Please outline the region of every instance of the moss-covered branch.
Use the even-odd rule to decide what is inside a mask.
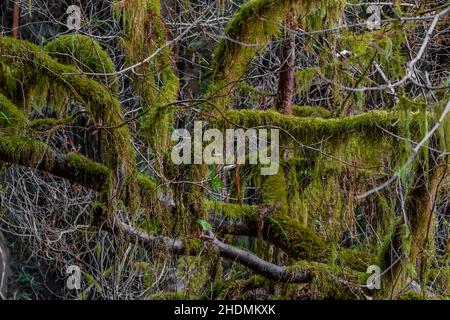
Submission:
[[[7,163],[24,166],[51,174],[68,180],[73,183],[78,184],[84,187],[98,191],[102,191],[108,187],[108,182],[114,172],[104,165],[91,160],[81,155],[74,153],[62,154],[55,151],[45,144],[41,142],[31,140],[23,137],[11,136],[0,136],[0,160]],[[149,204],[156,199],[157,187],[156,183],[150,178],[144,175],[138,174],[136,178],[139,186],[140,194],[145,203]]]
[[[8,163],[20,165],[39,170],[67,179],[74,183],[99,191],[103,189],[111,174],[111,170],[102,164],[97,163],[77,154],[71,153],[63,155],[56,152],[43,143],[20,137],[12,137],[2,136],[0,139],[0,160]]]
[[[243,110],[231,110],[224,113],[215,123],[220,127],[228,126],[256,127],[261,126],[277,127],[287,132],[302,143],[320,140],[325,137],[338,137],[345,134],[356,133],[360,136],[367,136],[375,140],[382,136],[388,134],[381,129],[383,128],[393,133],[397,133],[401,128],[394,125],[400,117],[399,113],[395,112],[381,111],[372,111],[352,116],[337,118],[331,118],[327,119],[315,117],[301,117],[281,114],[275,111]],[[424,119],[423,113],[411,113],[411,131],[416,130]],[[280,134],[286,137],[286,133],[280,132]]]
[[[210,234],[203,239],[205,244],[218,252],[219,256],[247,267],[258,274],[262,275],[268,279],[282,282],[295,283],[304,283],[311,281],[311,273],[307,270],[293,270],[286,267],[282,267],[266,261],[252,253],[227,244]],[[149,234],[144,231],[125,224],[117,220],[114,224],[115,229],[125,235],[128,240],[139,244],[151,250],[159,248],[169,253],[177,255],[191,255],[196,256],[202,253],[206,254],[202,243],[194,240],[186,241],[159,236],[154,236]]]
[[[389,270],[383,278],[383,288],[382,293],[384,297],[395,298],[407,287],[408,279],[413,276],[418,276],[424,286],[426,286],[426,277],[429,260],[427,252],[434,244],[435,240],[433,235],[435,227],[435,207],[440,188],[444,187],[442,183],[448,173],[448,156],[442,159],[427,172],[422,164],[418,164],[413,179],[411,188],[405,200],[405,218],[399,219],[394,226],[391,234],[389,234],[381,257],[381,262],[384,269]]]
[[[241,78],[250,62],[254,57],[257,51],[264,47],[275,36],[279,33],[282,21],[288,12],[296,12],[298,16],[307,20],[313,17],[320,19],[325,15],[322,14],[325,10],[329,10],[325,16],[330,19],[336,19],[336,12],[342,11],[343,7],[343,1],[337,0],[322,0],[318,1],[298,0],[252,0],[243,5],[237,12],[228,24],[226,28],[224,37],[218,44],[215,50],[213,64],[213,77],[208,93],[211,97],[216,96],[220,98],[215,98],[212,103],[216,105],[219,109],[227,109],[230,98],[229,92],[233,91],[233,87],[236,81]],[[313,14],[320,11],[320,15]]]
[[[275,208],[265,208],[261,207],[217,202],[207,202],[207,208],[211,215],[210,220],[219,230],[223,230],[233,234],[257,237],[261,235],[263,239],[268,241],[281,248],[293,258],[299,260],[305,260],[320,261],[330,258],[331,252],[325,241],[318,236],[310,229],[301,225],[297,220],[287,217],[285,212],[281,212]]]
[[[27,122],[27,120],[23,112],[8,99],[4,95],[0,93],[0,129],[4,127],[14,127],[14,130],[17,130],[19,128],[24,127]]]
[[[114,64],[106,51],[103,50],[99,43],[92,38],[88,36],[77,34],[70,34],[66,35],[62,35],[49,42],[45,47],[51,57],[55,58],[59,63],[76,66],[83,72],[92,74],[92,73],[96,74],[96,79],[100,81],[117,93],[119,86],[117,77],[113,76],[105,76],[101,74],[112,74],[115,70]]]
[[[36,92],[43,90],[42,86],[45,82],[49,88],[59,87],[57,95],[66,96],[70,94],[77,100],[83,103],[95,123],[101,128],[108,128],[100,132],[106,155],[106,164],[111,168],[120,168],[114,174],[119,171],[124,181],[123,188],[117,191],[121,193],[120,198],[126,198],[132,207],[131,211],[135,211],[139,205],[139,198],[134,195],[136,188],[136,180],[135,153],[130,143],[130,133],[127,126],[123,125],[124,120],[120,103],[107,87],[100,83],[81,74],[77,68],[59,63],[51,57],[44,49],[28,42],[2,36],[0,40],[0,82],[0,86],[8,89],[12,96],[23,88],[28,88],[27,101],[23,101],[23,109],[26,110],[26,105],[34,101],[33,95],[45,96],[45,92]],[[65,110],[69,104],[60,97],[57,107]]]

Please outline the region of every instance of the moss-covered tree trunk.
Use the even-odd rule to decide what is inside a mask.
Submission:
[[[424,165],[419,164],[413,177],[412,187],[410,192],[405,200],[404,209],[405,216],[398,222],[392,235],[392,239],[386,248],[382,257],[383,268],[386,273],[382,278],[383,285],[381,296],[385,298],[395,298],[405,290],[413,276],[419,275],[424,275],[422,271],[427,268],[427,251],[434,243],[433,230],[435,226],[434,219],[434,209],[438,193],[447,170],[447,160],[441,160],[428,171],[426,170]]]

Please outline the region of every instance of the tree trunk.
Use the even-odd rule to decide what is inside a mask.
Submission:
[[[15,38],[18,38],[19,30],[20,15],[20,11],[19,0],[15,0],[14,3],[13,14],[12,31],[11,36]]]
[[[295,75],[294,71],[295,63],[295,37],[290,31],[294,25],[294,18],[292,12],[286,16],[284,27],[284,35],[285,39],[283,40],[280,54],[280,58],[282,63],[279,76],[278,94],[277,109],[284,114],[292,114],[292,104],[295,94]]]
[[[397,225],[390,244],[384,254],[384,264],[383,269],[387,271],[383,279],[384,286],[382,294],[384,298],[395,298],[407,287],[409,275],[408,264],[421,273],[427,258],[424,253],[434,240],[429,236],[433,234],[434,222],[434,208],[436,200],[443,178],[446,173],[446,166],[445,162],[449,159],[445,159],[434,166],[428,173],[428,179],[426,176],[426,172],[420,164],[415,177],[414,185],[406,200],[405,207],[407,222],[403,221]],[[406,223],[409,227],[409,235],[405,235]],[[431,159],[429,163],[433,163]]]

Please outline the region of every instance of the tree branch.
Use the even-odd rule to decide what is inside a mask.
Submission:
[[[210,245],[217,250],[219,255],[223,258],[236,262],[246,267],[270,280],[291,283],[305,283],[310,281],[312,277],[310,271],[299,271],[301,272],[290,271],[288,268],[279,266],[266,261],[260,258],[254,254],[232,246],[225,243],[217,239],[213,234],[209,232],[203,237],[205,243]],[[117,220],[114,223],[114,230],[125,235],[126,239],[131,242],[136,243],[146,248],[153,250],[158,247],[164,249],[171,254],[182,255],[190,255],[194,256],[202,253],[197,250],[197,246],[187,246],[181,240],[160,236],[151,235],[142,230],[126,224]]]

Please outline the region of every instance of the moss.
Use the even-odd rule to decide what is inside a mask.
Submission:
[[[276,175],[265,176],[262,183],[261,190],[263,201],[265,205],[275,208],[283,214],[288,214],[287,199],[286,185],[286,181],[283,168],[280,168]]]
[[[163,292],[155,294],[148,296],[148,299],[153,300],[197,300],[198,298],[185,292]]]
[[[258,215],[258,207],[256,206],[244,205],[228,203],[212,201],[207,201],[204,202],[205,209],[209,212],[219,215],[221,215],[231,220],[236,220],[248,218],[255,219]]]
[[[331,112],[325,108],[324,107],[310,106],[292,106],[293,113],[295,116],[302,117],[308,117],[315,118],[313,117],[324,118],[330,118],[331,116]]]
[[[253,0],[243,4],[227,25],[225,32],[226,38],[220,41],[215,51],[214,56],[213,67],[215,71],[215,79],[226,80],[227,84],[241,77],[250,59],[252,59],[257,49],[263,47],[274,36],[279,32],[281,21],[287,11],[292,10],[297,11],[301,16],[306,16],[310,13],[326,5],[321,0],[317,3],[312,3],[308,1],[282,0],[283,1],[267,0]],[[328,6],[334,1],[329,1]]]
[[[357,241],[357,236],[364,224],[365,219],[373,216],[373,210],[367,206],[372,204],[373,199],[358,200],[355,195],[361,194],[375,187],[394,171],[397,159],[396,155],[397,145],[396,141],[389,136],[379,137],[375,139],[353,132],[341,136],[333,137],[328,136],[328,141],[321,141],[320,151],[315,158],[313,166],[303,173],[305,182],[300,196],[303,206],[302,216],[306,217],[310,224],[316,226],[320,234],[326,234],[328,240],[337,243],[341,243],[344,232],[350,241]],[[378,220],[372,222],[378,224]]]
[[[111,173],[112,173],[110,169],[103,165],[95,162],[81,155],[74,153],[68,153],[65,157],[69,168],[78,176],[78,177],[82,184],[84,179],[88,179],[91,181],[97,181],[97,185],[94,187],[98,190],[108,186],[108,182],[110,181]]]
[[[172,70],[171,51],[170,47],[166,45],[166,28],[160,16],[160,0],[133,0],[127,2],[126,6],[116,9],[117,17],[122,19],[124,27],[125,35],[121,42],[123,48],[126,54],[126,63],[131,64],[141,61],[159,50],[160,52],[151,62],[137,67],[133,76],[133,87],[140,97],[142,106],[146,113],[142,128],[146,138],[156,155],[163,156],[167,152],[170,140],[170,131],[173,121],[172,116],[173,110],[166,105],[175,101],[178,93],[179,82],[178,78]]]
[[[40,162],[47,163],[52,159],[51,155],[51,151],[45,152],[49,147],[43,143],[39,142],[35,142],[26,138],[22,137],[12,136],[14,137],[0,136],[0,151],[2,155],[2,159],[7,162],[16,163],[29,166],[30,167],[36,166]]]
[[[405,293],[400,295],[398,298],[398,300],[427,300],[421,293],[414,291],[409,291]]]
[[[372,252],[371,248],[368,248],[365,246],[358,248],[348,248],[338,251],[336,264],[363,273],[365,273],[367,269],[370,265],[378,264],[378,258],[376,254]]]
[[[143,206],[147,207],[151,207],[157,197],[157,192],[158,188],[157,184],[154,180],[149,177],[148,177],[143,174],[138,174],[137,180],[139,187],[141,196],[142,204]]]
[[[93,161],[81,155],[70,153],[63,155],[57,153],[47,145],[41,142],[32,140],[25,137],[11,136],[0,136],[0,157],[3,161],[14,164],[42,170],[46,172],[70,179],[74,183],[78,183],[86,187],[99,191],[101,191],[108,187],[111,180],[112,172],[109,168],[99,163]]]
[[[298,220],[291,218],[287,215],[287,211],[281,211],[275,207],[275,210],[264,217],[264,224],[267,228],[267,232],[263,232],[265,236],[269,237],[270,241],[283,249],[294,259],[306,259],[316,261],[330,260],[331,254],[330,250],[324,241],[309,228],[302,225]],[[209,212],[226,217],[231,220],[246,220],[253,225],[260,225],[260,212],[257,206],[253,206],[223,203],[217,202],[206,202],[205,204]],[[277,198],[272,199],[277,202]]]
[[[254,297],[248,294],[248,291],[261,288],[266,289],[270,286],[272,282],[259,275],[253,275],[248,280],[240,279],[228,281],[220,281],[214,284],[204,295],[205,298],[215,300],[220,300],[224,299],[229,300],[238,299],[242,300],[247,299],[254,299]]]
[[[67,35],[62,35],[49,42],[45,47],[50,56],[54,58],[59,62],[63,64],[67,64],[77,66],[82,72],[104,74],[111,74],[115,72],[115,66],[108,54],[102,48],[99,43],[92,38],[88,36],[77,34],[69,34]],[[95,78],[103,82],[115,92],[118,93],[119,84],[116,76],[109,75],[103,76],[98,74]]]
[[[27,122],[27,119],[23,112],[16,107],[13,103],[2,94],[0,92],[0,128],[5,127],[13,126],[17,129],[24,126]]]
[[[243,110],[231,110],[224,113],[224,116],[215,121],[220,126],[224,126],[227,124],[244,126],[244,127],[269,126],[278,127],[288,132],[301,142],[305,142],[321,140],[325,137],[332,136],[336,137],[353,132],[357,132],[362,136],[368,136],[374,140],[388,134],[379,128],[383,127],[395,133],[399,129],[394,124],[397,120],[399,116],[397,112],[377,111],[373,111],[364,113],[357,115],[338,118],[325,119],[319,118],[306,118],[280,114],[275,111]],[[421,114],[413,113],[411,115],[412,121],[411,130],[418,126],[418,124],[423,119]],[[280,132],[280,140],[285,141],[289,139],[284,132]]]
[[[287,197],[287,201],[288,213],[290,217],[298,220],[302,221],[304,209],[300,197],[300,181],[298,174],[299,168],[304,168],[304,164],[303,159],[293,158],[295,157],[290,157],[290,159],[282,162],[283,171],[285,172],[286,185],[285,186]]]
[[[288,217],[284,213],[269,215],[265,220],[270,224],[271,236],[272,238],[277,240],[278,245],[284,250],[290,254],[292,258],[299,260],[300,259],[305,259],[315,261],[326,261],[330,259],[331,255],[329,246],[316,234],[310,228],[302,226],[298,221]]]
[[[58,63],[53,59],[41,48],[28,42],[6,37],[0,37],[0,61],[2,66],[7,65],[11,68],[24,87],[32,88],[35,83],[35,76],[39,75],[46,78],[46,82],[65,88],[78,101],[82,102],[85,106],[95,123],[99,126],[113,128],[107,132],[101,131],[103,146],[107,156],[106,161],[107,165],[112,168],[120,168],[120,170],[114,170],[115,173],[120,171],[124,183],[119,193],[119,198],[124,198],[131,212],[135,212],[139,204],[139,199],[136,195],[137,188],[135,170],[135,152],[130,143],[130,132],[124,122],[120,103],[105,86],[80,74],[76,68]],[[0,85],[5,82],[4,76],[0,73]],[[66,104],[59,108],[68,108]]]
[[[45,131],[57,128],[58,127],[65,126],[73,121],[75,119],[72,117],[68,117],[66,118],[60,118],[62,119],[54,118],[40,118],[32,120],[29,124],[29,128],[32,130],[39,131]]]
[[[313,81],[314,77],[318,74],[320,70],[317,68],[313,67],[309,67],[297,72],[296,72],[295,76],[296,82],[297,93],[304,96],[308,93],[310,88],[313,83]]]
[[[184,240],[183,238],[183,242],[185,250],[185,254],[190,255],[197,255],[203,249],[204,245],[202,241],[198,239],[189,238],[185,238]]]
[[[353,272],[343,269],[337,270],[333,269],[327,264],[317,262],[299,261],[288,269],[293,272],[298,272],[303,271],[310,272],[312,281],[307,286],[307,297],[311,299],[334,299],[338,300],[343,299],[361,299],[363,298],[360,292],[354,289],[357,287],[357,274]],[[297,290],[300,288],[294,287],[291,284],[290,286]],[[355,288],[351,288],[353,284]]]
[[[218,44],[215,50],[213,60],[213,77],[207,95],[213,98],[212,104],[216,106],[219,110],[227,109],[233,92],[236,81],[242,77],[247,66],[258,50],[264,47],[268,42],[271,39],[279,33],[282,19],[288,11],[294,12],[300,16],[309,19],[314,12],[327,10],[326,14],[322,15],[324,19],[334,19],[338,16],[335,12],[343,10],[342,1],[336,0],[323,0],[316,2],[301,0],[253,0],[242,5],[227,25],[225,31],[225,37]],[[204,106],[209,108],[210,104]]]
[[[220,41],[217,46],[214,55],[213,67],[216,72],[214,76],[216,80],[224,80],[231,82],[241,76],[248,62],[253,56],[257,48],[262,46],[279,31],[279,25],[282,16],[285,11],[294,1],[253,0],[248,2],[241,7],[228,24],[225,30],[226,39]],[[250,44],[244,47],[241,43]]]

